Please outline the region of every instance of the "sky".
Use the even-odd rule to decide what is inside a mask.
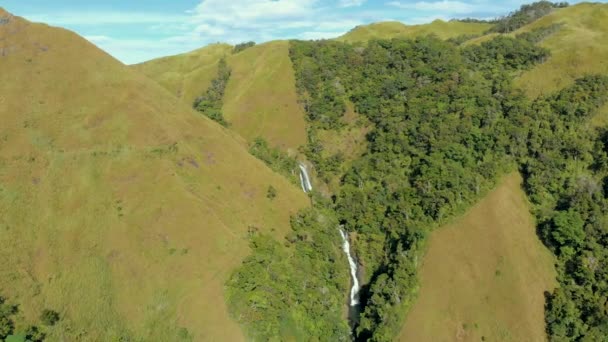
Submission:
[[[472,17],[489,19],[506,14],[533,0],[426,0],[422,1],[414,0],[154,0],[136,1],[114,0],[1,0],[0,5],[13,14],[24,17],[29,20],[67,28],[76,32],[126,64],[137,63],[159,57],[187,52],[212,43],[223,42],[234,44],[246,41],[263,42],[276,39],[311,39],[334,38],[347,32],[355,26],[379,21],[394,20],[413,25],[430,22],[436,19],[448,20],[454,18]]]

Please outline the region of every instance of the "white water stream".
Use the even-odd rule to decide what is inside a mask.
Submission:
[[[312,191],[312,187],[309,176],[307,172],[306,166],[302,163],[299,163],[300,173],[300,179],[302,188],[305,193]]]
[[[357,296],[360,289],[359,283],[357,275],[357,264],[351,254],[349,238],[347,233],[340,226],[339,231],[342,238],[342,248],[347,257],[349,264],[352,281],[352,285],[350,293],[350,306],[353,307],[358,305],[359,303]],[[299,163],[300,173],[300,179],[302,188],[305,193],[312,191],[312,187],[308,173],[306,167],[303,163]]]
[[[357,274],[357,265],[354,259],[351,254],[350,249],[349,237],[347,233],[341,228],[339,229],[343,242],[343,250],[348,258],[352,280],[352,285],[350,293],[350,306],[355,306],[359,304],[357,296],[359,291],[359,284]]]

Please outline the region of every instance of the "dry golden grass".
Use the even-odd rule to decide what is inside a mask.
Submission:
[[[608,104],[603,105],[598,111],[592,118],[590,121],[590,126],[593,127],[601,127],[608,128]]]
[[[542,42],[541,45],[551,50],[552,54],[548,61],[523,74],[516,80],[515,85],[525,90],[529,96],[534,97],[561,89],[571,84],[575,79],[590,73],[608,73],[608,4],[590,3],[585,3],[558,10],[519,30],[515,34],[532,30],[536,28],[550,25],[554,23],[563,23],[564,27],[559,31]]]
[[[486,341],[546,341],[544,318],[544,291],[553,289],[556,284],[553,257],[537,238],[534,224],[525,195],[520,187],[521,177],[515,173],[506,177],[499,186],[465,214],[461,219],[450,225],[442,228],[432,234],[420,273],[421,285],[419,297],[410,311],[400,336],[400,341],[480,341],[483,336]]]
[[[413,38],[419,36],[433,34],[437,35],[440,39],[447,39],[463,35],[475,35],[482,34],[493,26],[491,24],[477,23],[467,23],[454,21],[448,22],[440,20],[436,20],[431,23],[419,25],[406,25],[400,22],[381,22],[368,25],[359,26],[337,39],[337,40],[351,43],[365,41],[372,39]]]
[[[587,74],[602,73],[608,73],[608,4],[594,3],[581,3],[567,8],[559,9],[544,17],[509,34],[510,36],[559,23],[564,24],[561,29],[541,42],[540,45],[549,49],[552,55],[545,63],[538,65],[532,69],[521,74],[515,81],[515,86],[523,90],[532,98],[549,94],[572,84],[574,80]],[[490,34],[467,42],[467,44],[478,44],[491,39],[498,34]]]
[[[299,146],[306,143],[305,114],[298,102],[293,68],[288,53],[289,41],[274,41],[249,48],[237,54],[232,55],[230,46],[222,44],[213,45],[185,54],[153,60],[133,67],[159,83],[181,99],[187,105],[192,105],[193,101],[207,89],[217,72],[217,63],[222,56],[226,56],[232,72],[224,98],[224,115],[233,130],[250,142],[258,136],[265,138],[273,145],[295,154]]]
[[[212,80],[217,74],[217,63],[223,56],[231,54],[232,46],[225,44],[212,44],[203,48],[187,53],[174,56],[165,57],[132,66],[131,67],[156,81],[188,105],[192,105],[195,99],[206,91]]]
[[[232,69],[232,74],[227,86],[224,101],[223,111],[227,121],[231,123],[233,129],[250,142],[260,135],[272,144],[290,152],[295,153],[298,147],[306,143],[306,130],[305,113],[299,104],[295,86],[295,77],[289,53],[289,41],[274,41],[249,48],[228,58],[228,63]]]
[[[49,331],[49,340],[112,341],[128,333],[142,340],[177,341],[179,327],[186,327],[196,340],[235,341],[244,339],[239,327],[229,318],[223,296],[223,285],[230,273],[249,252],[245,238],[248,226],[253,225],[281,237],[289,228],[289,215],[308,204],[307,198],[302,192],[247,153],[234,134],[196,113],[154,82],[131,70],[71,32],[11,17],[9,23],[0,26],[0,153],[0,293],[21,304],[20,309],[26,319],[34,323],[43,307],[60,311],[63,320]],[[278,189],[278,198],[271,202],[265,197],[269,184]],[[0,9],[0,18],[9,16]]]

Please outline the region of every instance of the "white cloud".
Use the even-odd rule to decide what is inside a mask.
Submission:
[[[432,2],[422,1],[411,3],[404,2],[400,1],[394,1],[387,3],[391,6],[406,9],[422,11],[433,11],[455,13],[470,13],[474,12],[476,7],[472,4],[459,1],[441,0],[443,1],[436,1]]]
[[[23,16],[28,20],[36,22],[42,22],[55,25],[80,25],[85,26],[114,24],[112,25],[129,24],[151,24],[174,23],[178,23],[187,19],[188,17],[184,15],[168,15],[160,13],[126,12],[94,12],[85,11],[81,12],[64,12],[49,14],[32,14]]]
[[[222,0],[204,0],[195,8],[193,12],[195,20],[202,20],[225,24],[238,26],[243,25],[250,25],[265,20],[277,20],[286,21],[292,18],[299,18],[304,17],[313,12],[319,0],[234,0],[230,1]]]
[[[516,8],[526,0],[508,0],[502,1],[480,0],[267,0],[199,0],[198,5],[182,13],[134,12],[104,11],[63,11],[41,14],[24,15],[28,19],[67,27],[85,35],[87,39],[127,63],[133,63],[161,56],[189,51],[219,41],[233,44],[251,40],[258,43],[275,39],[314,39],[331,38],[341,35],[356,26],[389,18],[411,24],[420,24],[439,19],[445,20],[456,17],[490,17],[504,14]]]
[[[341,7],[353,7],[360,6],[367,1],[365,0],[340,0],[339,4],[340,4]]]
[[[202,23],[197,26],[194,31],[195,32],[201,35],[217,36],[221,36],[226,34],[226,30],[224,28],[216,26],[212,26],[208,24],[204,23]]]
[[[204,0],[192,10],[187,12],[190,16],[186,22],[193,28],[176,37],[172,37],[173,41],[196,43],[203,45],[211,40],[219,40],[233,44],[250,40],[261,42],[274,39],[287,39],[291,38],[310,39],[329,38],[338,36],[346,32],[355,26],[363,23],[359,20],[345,18],[336,14],[335,7],[339,5],[335,1],[333,9],[321,0]]]

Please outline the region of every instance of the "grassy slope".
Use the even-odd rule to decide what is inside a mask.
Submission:
[[[217,70],[217,62],[222,55],[226,55],[233,72],[227,87],[224,102],[224,115],[231,124],[233,129],[249,142],[259,135],[282,149],[295,152],[297,147],[306,143],[305,115],[297,100],[293,70],[288,54],[289,43],[285,41],[273,41],[247,49],[235,55],[231,55],[229,45],[212,45],[186,54],[157,59],[132,67],[158,82],[188,105],[208,87]],[[366,40],[374,37],[389,38],[399,36],[414,37],[418,35],[434,33],[443,38],[454,37],[463,34],[480,34],[488,29],[491,25],[453,22],[444,22],[437,20],[430,24],[424,25],[408,26],[394,22],[380,23],[359,27],[337,40],[350,41]]]
[[[155,80],[185,103],[191,105],[197,97],[204,93],[217,73],[217,63],[221,57],[231,53],[232,46],[225,44],[212,44],[200,49],[184,54],[160,58],[155,60],[130,66],[140,72]]]
[[[286,150],[295,151],[297,147],[306,143],[305,114],[298,101],[295,85],[295,77],[288,51],[290,42],[284,41],[274,41],[249,48],[228,58],[228,62],[233,71],[226,89],[223,111],[226,118],[231,124],[234,130],[250,141],[259,136],[264,137],[272,144]]]
[[[493,25],[480,23],[447,22],[440,20],[436,20],[431,23],[420,25],[408,25],[398,22],[381,22],[368,25],[359,26],[337,39],[338,41],[353,42],[366,41],[374,38],[381,39],[388,39],[402,37],[412,38],[423,35],[434,34],[443,39],[447,39],[463,35],[481,34],[489,29]]]
[[[557,23],[565,24],[560,30],[540,43],[540,45],[551,50],[552,55],[547,61],[520,75],[515,81],[515,85],[523,90],[531,97],[536,97],[542,94],[548,94],[568,86],[577,78],[590,73],[608,73],[608,20],[608,4],[594,3],[584,3],[556,10],[552,13],[510,34],[514,35]],[[497,34],[492,34],[472,40],[468,44],[480,43],[490,39]]]
[[[608,127],[608,104],[606,104],[598,110],[597,114],[591,119],[590,124],[593,127]]]
[[[594,4],[586,3],[559,10],[521,29],[522,32],[554,23],[564,23],[565,25],[561,30],[540,44],[552,51],[552,56],[546,63],[542,64],[527,72],[517,79],[516,85],[522,88],[532,97],[549,93],[569,85],[577,78],[589,73],[608,73],[608,4]]]
[[[228,316],[223,297],[223,284],[230,272],[249,252],[245,238],[248,226],[253,225],[281,236],[289,228],[289,215],[307,204],[307,199],[300,191],[247,153],[230,132],[194,112],[154,82],[129,69],[72,32],[12,17],[7,24],[0,25],[0,73],[4,81],[0,83],[0,258],[0,293],[21,304],[21,311],[26,320],[35,321],[43,308],[53,308],[61,313],[63,319],[50,333],[51,340],[115,340],[126,331],[145,340],[177,340],[177,327],[186,327],[197,340],[241,340],[240,329]],[[270,183],[278,190],[278,198],[271,202],[265,195]],[[0,18],[9,16],[0,9]]]
[[[205,91],[216,74],[218,60],[225,54],[228,58],[228,63],[232,69],[232,75],[227,87],[224,102],[224,115],[231,124],[233,129],[247,140],[251,141],[258,136],[262,136],[275,146],[294,151],[306,142],[306,135],[304,113],[297,101],[295,86],[295,79],[288,52],[288,41],[274,41],[247,49],[235,55],[231,55],[231,47],[226,45],[212,45],[186,54],[153,60],[133,67],[135,69],[144,73],[178,96],[186,105],[191,105],[196,97]]]
[[[497,188],[471,209],[458,221],[433,233],[421,270],[421,290],[417,301],[409,313],[400,337],[404,341],[480,341],[483,335],[487,341],[542,341],[546,339],[544,329],[544,291],[555,287],[555,275],[552,256],[537,238],[533,219],[524,194],[520,187],[521,178],[515,173],[506,177]]]

